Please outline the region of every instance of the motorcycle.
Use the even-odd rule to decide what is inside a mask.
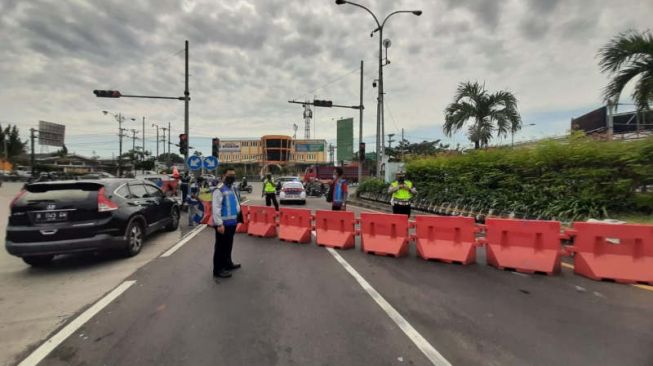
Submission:
[[[244,191],[248,193],[252,193],[253,189],[252,185],[248,184],[246,184],[240,183],[238,186],[239,191],[242,192]]]

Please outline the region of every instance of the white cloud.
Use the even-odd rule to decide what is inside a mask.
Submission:
[[[374,130],[376,90],[370,84],[377,74],[378,39],[368,36],[375,27],[370,15],[352,6],[336,6],[332,0],[287,1],[269,0],[221,2],[193,0],[85,2],[44,0],[37,2],[3,1],[0,5],[0,44],[4,45],[0,62],[0,121],[17,122],[24,132],[42,119],[67,123],[69,135],[104,134],[107,140],[116,139],[116,123],[99,112],[105,109],[162,122],[173,121],[173,137],[183,129],[183,102],[130,99],[96,99],[91,93],[92,89],[114,88],[128,93],[183,95],[183,40],[190,40],[191,88],[191,136],[254,137],[270,133],[292,134],[292,124],[301,122],[301,107],[287,103],[288,99],[317,97],[344,104],[357,104],[359,80],[356,70],[361,59],[365,60],[365,127],[368,137]],[[392,63],[384,69],[387,93],[386,134],[399,129],[430,131],[429,136],[441,136],[440,126],[444,109],[459,82],[469,80],[485,81],[490,90],[509,89],[517,95],[523,115],[536,116],[598,106],[606,77],[598,71],[596,51],[614,35],[627,29],[647,29],[653,16],[653,3],[641,1],[580,0],[432,1],[359,1],[380,13],[398,9],[423,9],[421,18],[402,13],[389,21],[383,35],[393,41],[388,56]],[[318,137],[331,139],[335,137],[333,118],[358,115],[354,110],[318,109],[315,121]],[[565,120],[552,129],[532,132],[559,134]],[[109,143],[100,149],[102,155],[110,155]],[[86,151],[91,147],[79,145],[78,151]]]

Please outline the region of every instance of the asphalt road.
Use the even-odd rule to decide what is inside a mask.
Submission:
[[[237,235],[233,258],[244,266],[230,279],[214,281],[211,275],[213,232],[205,228],[170,256],[156,258],[127,278],[135,283],[55,348],[42,363],[49,365],[377,365],[432,365],[422,350],[432,347],[454,365],[653,365],[653,292],[632,286],[591,281],[574,275],[566,268],[560,276],[526,275],[496,270],[481,263],[467,267],[424,261],[415,257],[413,248],[410,256],[398,259],[363,254],[359,249],[337,252],[370,286],[365,289],[330,252],[313,244],[303,245]],[[307,208],[327,208],[322,200],[312,199]],[[403,317],[399,321],[389,306]],[[261,203],[257,196],[249,204]],[[371,297],[376,292],[382,299]]]

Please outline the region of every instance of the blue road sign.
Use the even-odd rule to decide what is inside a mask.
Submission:
[[[192,171],[196,171],[201,169],[202,165],[202,161],[201,157],[197,156],[190,156],[187,160],[187,164],[188,168]]]
[[[210,170],[214,170],[218,168],[219,163],[217,158],[213,156],[208,156],[203,159],[203,164],[205,169]]]

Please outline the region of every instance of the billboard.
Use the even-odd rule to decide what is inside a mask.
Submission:
[[[60,147],[64,145],[65,125],[49,122],[43,121],[39,121],[38,138],[38,143],[41,145],[55,146]]]
[[[349,161],[353,160],[353,118],[349,118],[345,119],[337,120],[337,161]]]
[[[323,152],[325,148],[324,144],[322,143],[295,143],[295,151],[298,152]]]
[[[240,152],[241,145],[241,141],[225,141],[221,140],[220,143],[220,152]]]

